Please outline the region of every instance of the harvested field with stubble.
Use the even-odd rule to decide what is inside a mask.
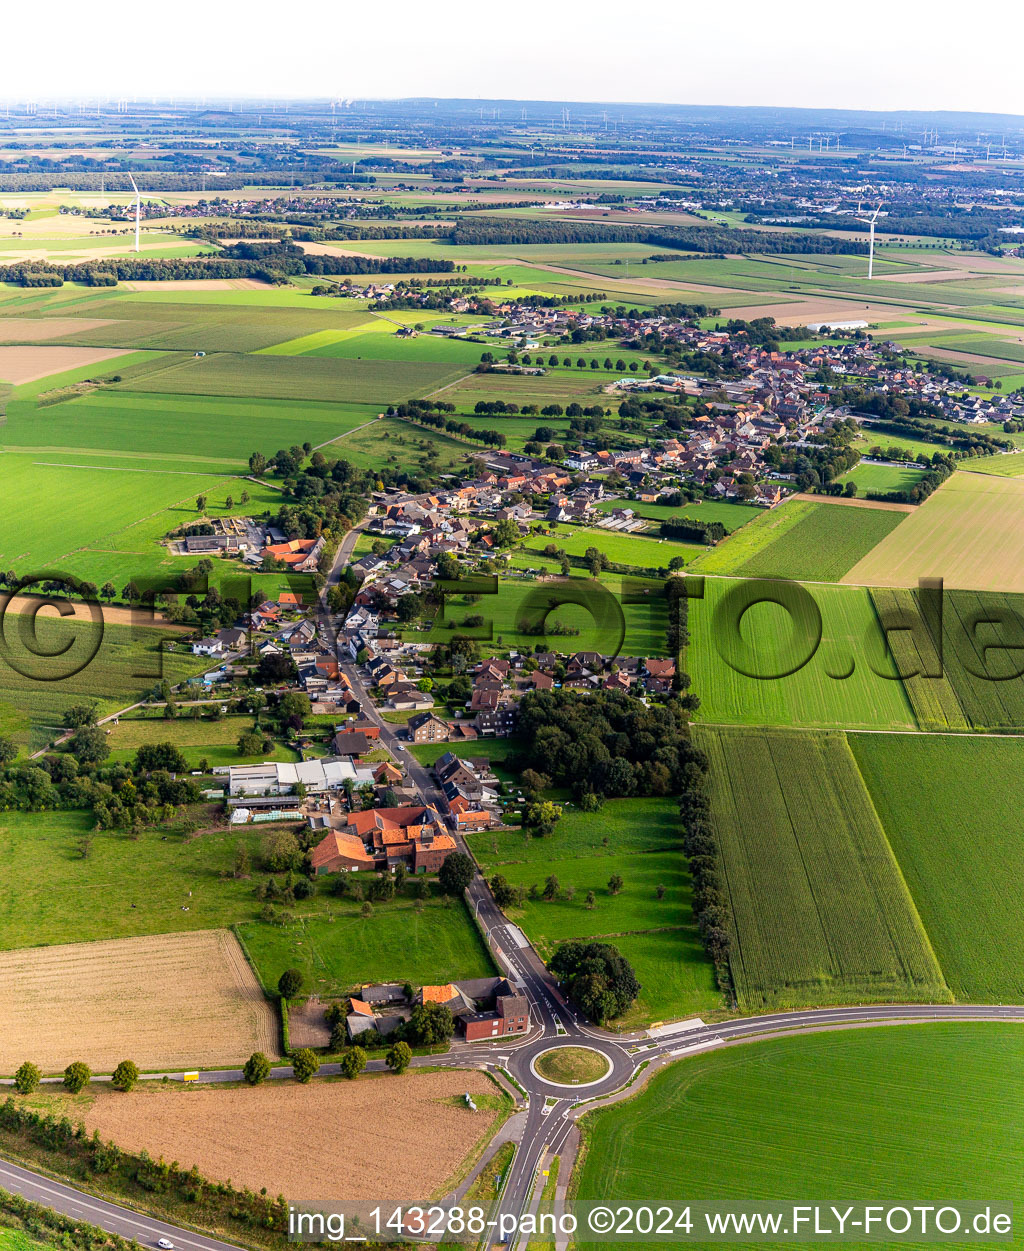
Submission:
[[[291,1199],[315,1200],[428,1198],[443,1192],[467,1158],[491,1132],[498,1110],[497,1090],[483,1073],[471,1069],[319,1081],[306,1085],[280,1081],[250,1088],[140,1089],[128,1097],[101,1088],[83,1118],[89,1133],[94,1129],[123,1148],[173,1160],[188,1168],[194,1163],[204,1176]],[[467,1091],[476,1098],[478,1111],[467,1109],[461,1096]]]
[[[110,1072],[122,1058],[131,1057],[144,1070],[238,1063],[258,1049],[277,1057],[279,1026],[236,939],[225,929],[43,947],[0,953],[0,1073],[11,1073],[28,1057],[45,1072],[59,1072],[72,1060],[82,1059],[98,1072]]]

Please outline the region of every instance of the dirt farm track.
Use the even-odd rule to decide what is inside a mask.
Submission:
[[[34,948],[0,953],[0,1074],[11,1075],[23,1060],[33,1060],[46,1074],[62,1071],[72,1060],[83,1060],[97,1072],[110,1072],[122,1058],[131,1058],[143,1069],[177,1068],[241,1062],[257,1049],[274,1058],[278,1053],[278,1024],[234,936],[224,929]]]

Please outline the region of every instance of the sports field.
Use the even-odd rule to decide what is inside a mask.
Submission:
[[[848,572],[842,581],[867,585],[914,586],[921,577],[942,577],[947,587],[1024,592],[1024,482],[982,474],[957,472]]]
[[[696,1200],[818,1201],[823,1194],[891,1204],[895,1195],[914,1195],[914,1202],[945,1202],[952,1195],[989,1204],[995,1195],[1019,1206],[1023,1196],[1017,1105],[1024,1094],[1024,1058],[1017,1025],[972,1023],[898,1026],[780,1038],[681,1060],[655,1076],[641,1095],[590,1115],[584,1121],[587,1149],[576,1177],[576,1198],[599,1200],[649,1200],[652,1194],[681,1196]],[[616,1245],[640,1249],[650,1243],[623,1242]],[[965,1248],[976,1241],[945,1244]],[[808,1244],[777,1242],[788,1248]]]
[[[838,478],[837,482],[843,485],[851,481],[857,486],[860,496],[872,493],[885,494],[909,489],[924,476],[924,469],[905,466],[861,462],[852,470]]]
[[[1019,816],[1024,799],[1024,739],[987,737],[850,735],[850,743],[874,803],[915,900],[949,986],[958,999],[985,1002],[1019,1002],[1024,996],[1024,941],[1019,918],[1019,883],[1024,873],[1024,839]]]
[[[843,734],[712,729],[700,727],[697,740],[709,756],[714,825],[731,913],[733,948],[730,963],[737,1001],[746,1011],[775,1011],[813,1004],[905,1000],[943,1001],[951,998],[918,915]]]
[[[884,653],[876,613],[866,588],[819,585],[804,587],[771,581],[760,582],[708,577],[704,584],[704,599],[689,602],[688,622],[691,641],[686,654],[686,666],[701,701],[698,719],[714,723],[819,727],[916,728],[912,709],[889,657]],[[754,602],[736,625],[737,615],[747,601]],[[821,632],[817,648],[818,627],[816,614],[820,614]]]

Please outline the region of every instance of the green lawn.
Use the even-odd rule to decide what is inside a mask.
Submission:
[[[551,543],[571,557],[582,557],[588,549],[595,548],[612,562],[644,569],[667,570],[671,560],[677,556],[688,562],[707,549],[699,545],[661,539],[655,536],[617,532],[599,528],[560,526],[549,535],[531,536],[520,551],[531,556],[541,553]]]
[[[579,857],[612,856],[654,849],[672,849],[679,844],[679,825],[677,805],[672,798],[610,799],[596,813],[584,813],[576,807],[565,807],[552,835],[545,839],[537,839],[518,829],[483,831],[469,836],[468,841],[476,857],[483,863],[521,863],[529,867],[535,881],[542,867],[553,861],[564,861]],[[460,755],[474,753],[460,749]]]
[[[949,984],[958,999],[985,1002],[1019,1002],[1024,996],[1024,943],[1019,914],[1020,881],[1024,878],[1024,838],[1019,817],[1024,801],[1024,739],[976,737],[850,735],[851,746]]]
[[[596,502],[598,511],[609,512],[616,508],[630,508],[638,516],[656,521],[666,520],[673,517],[681,517],[709,522],[720,521],[727,531],[731,533],[752,522],[762,514],[762,510],[752,506],[732,503],[725,501],[705,501],[678,506],[625,499],[609,499]]]
[[[624,1201],[670,1195],[698,1201],[820,1202],[823,1195],[872,1202],[947,1202],[952,1198],[1021,1206],[1024,1160],[1017,1109],[1024,1094],[1024,1056],[1016,1024],[970,1023],[885,1027],[780,1038],[681,1060],[655,1076],[640,1096],[593,1113],[583,1121],[587,1148],[574,1179],[576,1198]],[[650,1243],[617,1243],[638,1249]],[[778,1242],[772,1245],[792,1247],[808,1244]],[[967,1247],[976,1240],[945,1245]]]
[[[31,1236],[21,1229],[17,1229],[0,1227],[0,1251],[38,1251],[42,1248],[55,1247],[59,1244],[55,1241],[44,1241]]]
[[[265,760],[296,761],[299,755],[293,748],[275,742],[269,752],[262,752],[250,757],[240,756],[236,745],[239,737],[253,726],[253,718],[244,716],[228,716],[216,721],[206,718],[192,719],[185,710],[178,718],[168,721],[162,717],[121,719],[110,731],[108,739],[112,762],[130,762],[141,745],[169,742],[180,750],[191,768],[197,768],[203,759],[211,768],[260,762]]]
[[[786,591],[786,584],[768,581],[759,583],[709,577],[704,581],[705,599],[689,601],[690,642],[685,663],[702,704],[697,715],[703,721],[742,724],[878,729],[916,728],[910,703],[883,648],[875,610],[868,591],[861,587],[816,585],[803,589],[813,606],[801,596],[799,585]],[[743,592],[757,601],[735,625],[737,608],[724,597]],[[772,596],[784,596],[798,619],[772,600]],[[817,630],[813,608],[821,615],[821,640],[814,650]]]
[[[387,981],[433,984],[492,975],[495,968],[464,903],[435,896],[418,912],[408,900],[375,905],[372,917],[359,916],[356,905],[330,906],[327,915],[299,915],[295,920],[280,926],[248,921],[237,928],[263,985],[274,986],[285,968],[300,967],[311,990],[322,995],[344,995],[360,984]]]
[[[701,728],[697,740],[708,755],[713,818],[725,888],[730,904],[733,945],[729,962],[739,1007],[748,1011],[774,1011],[816,1004],[899,1000],[949,1001],[951,996],[844,735]]]
[[[497,763],[503,762],[518,749],[518,745],[514,739],[487,737],[464,743],[426,743],[413,745],[408,749],[417,761],[424,765],[432,765],[441,756],[449,751],[453,751],[462,758],[484,758]]]

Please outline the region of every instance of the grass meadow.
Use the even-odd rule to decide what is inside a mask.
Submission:
[[[408,899],[375,905],[372,917],[361,917],[358,904],[329,903],[312,915],[304,910],[281,925],[245,921],[236,928],[263,986],[273,988],[286,968],[301,968],[312,994],[340,996],[361,984],[389,981],[435,984],[493,975],[495,968],[463,901],[436,895],[418,911]]]
[[[1019,818],[1024,796],[1024,739],[991,737],[850,735],[851,746],[942,967],[948,985],[958,999],[991,1003],[1020,1001],[1024,994],[1024,943],[1019,916],[1019,883],[1024,873],[1024,839]]]
[[[715,984],[713,970],[702,950],[692,921],[690,876],[680,848],[680,831],[675,801],[670,797],[610,800],[592,815],[567,808],[550,838],[536,839],[518,830],[485,831],[471,836],[468,843],[487,876],[501,872],[511,883],[542,891],[549,874],[557,878],[561,894],[556,900],[528,899],[523,909],[509,912],[546,958],[565,939],[605,937],[627,955],[644,989],[632,1010],[616,1024],[622,1028],[721,1009],[725,1003]],[[608,884],[613,875],[623,877],[622,892],[612,895]],[[585,904],[589,890],[596,896],[593,908]]]
[[[773,1011],[815,1004],[884,1001],[947,1001],[952,998],[844,735],[700,728],[698,741],[709,756],[713,819],[732,916],[732,978],[739,1006],[746,1011]]]
[[[583,1123],[586,1148],[573,1180],[574,1198],[648,1201],[652,1194],[684,1195],[695,1201],[817,1201],[822,1194],[847,1195],[868,1202],[891,1203],[894,1195],[914,1195],[914,1202],[941,1203],[954,1193],[960,1200],[1022,1202],[1022,1156],[1016,1108],[1024,1091],[1024,1053],[1019,1045],[1019,1027],[1009,1023],[969,1023],[885,1027],[785,1037],[684,1059],[657,1073],[639,1096],[587,1115]],[[638,1251],[649,1242],[617,1243]],[[948,1242],[963,1249],[974,1241]]]
[[[444,642],[456,631],[479,639],[483,647],[492,641],[498,646],[533,649],[544,637],[530,631],[543,620],[547,605],[556,605],[546,619],[548,644],[560,651],[592,650],[639,657],[666,655],[667,608],[662,593],[662,583],[656,580],[627,579],[637,603],[622,603],[623,577],[604,573],[598,580],[579,577],[545,580],[500,578],[497,596],[480,596],[472,605],[463,596],[446,596],[444,616],[435,618],[429,631],[405,632],[413,641]],[[478,615],[485,617],[484,626],[464,627],[465,618]],[[597,618],[585,605],[591,597],[596,601]],[[542,565],[544,559],[531,556],[523,558]],[[623,635],[617,613],[621,608]]]
[[[35,620],[35,633],[7,628],[3,634],[4,648],[0,658],[0,703],[20,711],[32,726],[28,741],[35,746],[48,738],[51,729],[60,725],[64,709],[83,700],[94,702],[101,717],[136,702],[166,678],[173,685],[208,667],[208,661],[184,651],[162,652],[163,639],[176,637],[172,632],[117,624],[96,625],[86,621],[69,622],[41,613]]]

